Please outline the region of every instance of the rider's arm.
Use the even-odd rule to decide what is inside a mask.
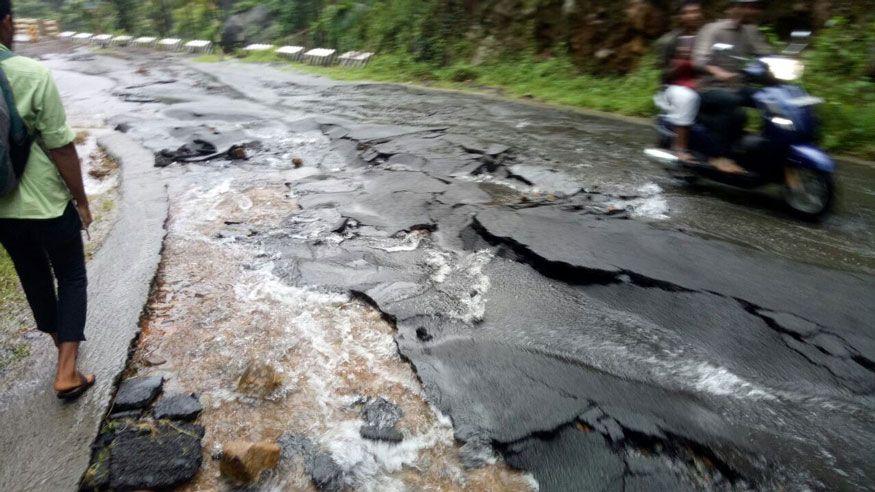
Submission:
[[[760,30],[756,26],[746,25],[742,27],[744,34],[748,41],[749,45],[752,49],[754,55],[759,56],[767,56],[773,54],[775,50],[768,42],[767,40]]]
[[[713,47],[717,41],[717,34],[720,26],[716,23],[707,25],[701,30],[696,39],[693,52],[693,61],[695,68],[701,72],[711,76],[720,81],[728,81],[736,77],[737,75],[713,63]]]

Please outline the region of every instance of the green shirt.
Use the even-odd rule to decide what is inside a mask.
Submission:
[[[0,63],[10,84],[18,111],[30,131],[37,136],[37,142],[33,145],[26,168],[19,185],[11,194],[0,198],[0,218],[29,219],[48,219],[60,217],[71,200],[71,196],[56,167],[43,150],[64,147],[76,138],[66,121],[66,116],[59,93],[49,70],[35,60],[19,56],[15,56]],[[6,47],[0,44],[0,51],[9,51]]]

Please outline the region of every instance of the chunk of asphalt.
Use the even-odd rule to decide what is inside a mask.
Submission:
[[[193,394],[186,394],[179,393],[163,397],[155,406],[153,410],[153,414],[156,419],[164,419],[190,421],[197,418],[203,409],[198,397]]]
[[[148,490],[173,488],[190,480],[199,471],[202,461],[201,440],[204,434],[203,427],[191,424],[165,424],[157,423],[147,428],[127,427],[117,433],[109,448],[109,485],[111,490]]]
[[[318,453],[313,456],[309,463],[308,472],[315,486],[320,490],[330,492],[340,491],[344,489],[344,483],[343,479],[344,473],[343,469],[337,463],[329,453]]]
[[[361,409],[361,416],[368,427],[381,428],[387,429],[393,428],[402,417],[404,412],[395,404],[382,397],[378,398],[365,400]]]
[[[365,425],[360,428],[360,434],[362,438],[370,440],[387,442],[392,443],[399,443],[405,438],[401,432],[394,428],[389,428]]]
[[[162,376],[154,376],[152,377],[137,377],[123,381],[119,387],[113,407],[115,411],[122,411],[146,408],[158,395],[161,391],[164,381]]]

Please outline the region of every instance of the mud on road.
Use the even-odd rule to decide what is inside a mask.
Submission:
[[[233,63],[199,64],[145,54],[110,56],[78,53],[49,59],[61,82],[82,73],[111,82],[81,103],[108,109],[107,120],[156,153],[202,139],[220,150],[243,144],[248,160],[217,159],[156,169],[170,186],[171,216],[161,279],[132,371],[169,376],[171,385],[198,390],[204,397],[208,448],[227,439],[305,439],[336,463],[340,484],[357,488],[530,486],[533,479],[543,489],[679,489],[866,488],[875,475],[868,451],[875,434],[875,359],[873,282],[869,233],[871,198],[864,185],[854,188],[854,214],[840,213],[836,224],[819,229],[789,222],[762,197],[748,210],[731,191],[705,198],[698,192],[674,191],[638,158],[641,128],[519,104],[391,86],[343,84],[264,66]],[[401,445],[362,438],[355,402],[368,397],[388,399],[403,409]],[[267,395],[249,396],[234,384],[252,359],[275,367],[283,383]],[[265,484],[291,488],[310,483],[303,461],[293,453]],[[740,211],[765,217],[725,238],[707,219]],[[216,465],[208,465],[193,488],[216,484]]]

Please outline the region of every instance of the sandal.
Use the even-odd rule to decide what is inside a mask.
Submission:
[[[97,376],[91,375],[90,378],[80,375],[81,384],[73,388],[61,391],[56,391],[57,398],[68,402],[72,402],[80,397],[95,384]]]

